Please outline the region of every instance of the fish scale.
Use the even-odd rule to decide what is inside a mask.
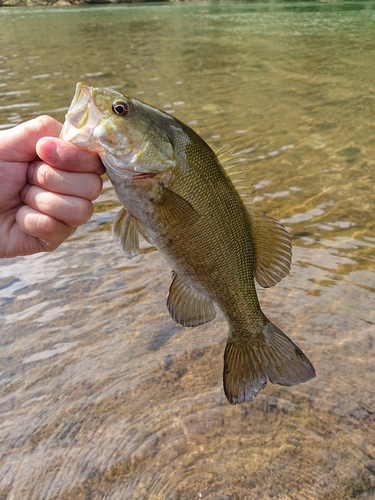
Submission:
[[[230,180],[237,172],[233,167],[229,176],[208,144],[189,127],[165,112],[108,88],[94,88],[77,83],[76,93],[67,114],[61,137],[99,154],[117,194],[124,207],[116,217],[113,230],[126,258],[134,258],[139,252],[139,233],[158,248],[174,270],[167,303],[171,317],[183,326],[195,327],[213,319],[216,313],[214,303],[222,310],[229,326],[228,339],[224,354],[223,385],[228,401],[232,404],[242,403],[251,399],[270,381],[282,385],[293,385],[308,381],[315,376],[315,370],[306,356],[284,333],[265,316],[260,307],[254,281],[265,287],[273,286],[288,274],[291,261],[291,245],[288,233],[278,221],[257,212],[245,202]]]

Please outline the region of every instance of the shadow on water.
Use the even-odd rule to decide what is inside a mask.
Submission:
[[[228,405],[222,390],[223,353],[228,328],[220,312],[213,322],[194,329],[180,327],[171,321],[165,305],[172,272],[159,254],[144,242],[140,256],[130,261],[123,258],[109,231],[119,204],[107,180],[92,219],[55,253],[0,261],[0,500],[83,499],[187,500],[196,499],[370,499],[375,497],[375,394],[374,390],[375,276],[374,114],[373,83],[375,79],[373,33],[375,12],[373,2],[333,3],[292,2],[266,4],[216,3],[105,6],[0,10],[0,127],[5,128],[46,112],[62,120],[79,80],[95,86],[114,86],[172,113],[190,125],[216,149],[228,144],[242,153],[244,173],[258,209],[281,220],[291,233],[294,248],[292,273],[273,289],[258,289],[263,310],[305,351],[316,367],[317,378],[304,385],[287,388],[269,384],[252,402],[239,406]]]

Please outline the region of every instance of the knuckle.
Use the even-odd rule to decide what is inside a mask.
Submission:
[[[72,214],[74,214],[69,221],[69,225],[73,227],[77,227],[87,222],[91,217],[94,211],[93,204],[89,201],[82,199],[77,199],[72,210]]]
[[[40,239],[46,243],[48,247],[54,249],[59,245],[74,232],[74,229],[63,222],[57,220],[52,217],[41,214],[35,219],[35,229]]]
[[[36,217],[35,224],[35,228],[37,232],[37,234],[43,235],[44,237],[55,234],[57,230],[58,225],[58,221],[51,217],[47,216],[44,214],[40,214],[40,215]]]
[[[54,172],[51,167],[50,167],[46,164],[42,164],[37,167],[36,178],[37,183],[42,187],[49,187],[53,186],[54,174]]]
[[[48,115],[43,114],[35,118],[35,123],[36,125],[41,127],[48,126],[52,123],[53,123],[54,119]]]
[[[23,189],[20,194],[22,201],[27,205],[32,208],[37,209],[41,201],[42,191],[39,187],[32,185],[26,185]]]
[[[88,182],[87,189],[87,199],[91,201],[95,200],[100,194],[102,189],[103,180],[102,179],[99,175],[95,174],[91,174],[91,176]]]
[[[58,121],[48,115],[43,114],[35,118],[34,121],[35,127],[39,130],[47,130],[54,129],[59,127]]]

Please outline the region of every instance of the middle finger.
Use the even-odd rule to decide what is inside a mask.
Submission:
[[[45,190],[64,195],[77,196],[85,199],[91,201],[95,200],[100,194],[102,186],[102,179],[99,175],[92,173],[69,172],[57,169],[43,162],[34,162],[29,166],[27,174],[28,180],[30,184],[37,186]]]
[[[91,202],[80,197],[76,197],[58,194],[44,190],[36,186],[30,185],[26,185],[23,189],[20,194],[22,201],[27,205],[37,211],[50,216],[72,227],[76,227],[88,221],[93,212],[93,206]]]

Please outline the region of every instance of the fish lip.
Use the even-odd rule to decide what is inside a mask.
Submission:
[[[86,125],[88,118],[90,109],[92,104],[91,91],[90,87],[83,83],[79,82],[76,85],[75,93],[70,106],[66,115],[66,120],[73,126],[78,129],[82,128]]]
[[[90,96],[90,90],[88,86],[82,82],[78,82],[76,85],[75,93],[72,100],[71,105],[72,106],[74,107],[75,106],[77,101],[80,99],[81,93],[85,93],[88,96]]]

